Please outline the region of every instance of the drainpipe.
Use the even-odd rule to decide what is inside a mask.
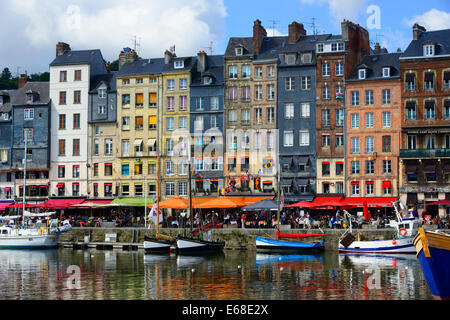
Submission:
[[[346,86],[346,56],[347,52],[345,50],[344,57],[344,64],[343,62],[344,69],[344,78],[343,82],[344,90],[344,125],[343,129],[344,133],[344,190],[343,188],[344,193],[344,197],[346,197],[347,193],[347,182],[348,178],[347,173],[347,128],[346,122],[347,120],[346,103],[346,95],[347,91]]]

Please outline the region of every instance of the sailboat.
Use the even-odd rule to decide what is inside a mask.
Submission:
[[[188,253],[209,253],[222,252],[226,242],[220,241],[203,240],[196,238],[194,238],[196,233],[198,230],[194,231],[192,230],[193,226],[192,196],[191,185],[191,164],[189,160],[189,179],[188,183],[189,187],[189,208],[191,235],[191,237],[182,236],[178,236],[177,241],[177,250],[179,254]]]
[[[33,228],[25,224],[25,217],[46,216],[50,215],[53,213],[33,214],[25,210],[26,204],[26,183],[27,149],[27,135],[25,135],[25,147],[23,163],[24,163],[24,177],[23,200],[22,215],[4,217],[0,217],[1,221],[7,221],[7,224],[0,227],[0,248],[13,248],[26,249],[43,248],[41,249],[50,248],[55,248],[58,246],[59,234],[50,230],[48,224],[45,227],[39,226]],[[14,222],[23,219],[21,224]]]
[[[255,236],[256,248],[258,252],[312,252],[319,251],[323,250],[323,245],[324,241],[305,242],[282,240],[280,239],[304,239],[318,237],[324,237],[326,236],[323,232],[319,234],[292,234],[284,233],[280,232],[279,228],[280,222],[281,201],[280,180],[280,175],[278,169],[278,176],[277,215],[277,228],[276,239],[267,238],[263,237]]]

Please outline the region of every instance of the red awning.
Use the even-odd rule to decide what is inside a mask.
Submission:
[[[102,204],[106,205],[109,204],[114,200],[86,200],[82,202],[82,204],[89,203],[99,204],[104,205]]]
[[[322,164],[330,164],[330,162],[329,161],[326,161],[322,162]]]
[[[358,181],[354,181],[350,183],[353,185],[359,185],[359,182]]]
[[[50,199],[45,202],[42,206],[46,208],[55,209],[68,209],[73,208],[72,206],[77,204],[81,204],[86,199],[82,199],[76,198],[74,199]]]
[[[382,188],[391,188],[391,182],[389,181],[386,181],[382,182]]]
[[[14,203],[13,201],[9,202],[4,202],[0,203],[0,211],[4,211],[7,207]]]
[[[5,188],[4,189],[5,192],[11,191],[11,188],[9,187]]]
[[[56,189],[57,187],[59,189],[64,187],[64,183],[59,183],[56,185]]]
[[[375,184],[374,183],[373,181],[367,181],[366,184],[371,185]]]
[[[362,207],[364,206],[364,202],[367,201],[368,208],[369,207],[392,207],[392,203],[398,200],[394,197],[358,197],[354,198],[350,197],[352,198],[347,198],[342,201],[343,203],[347,205],[351,205],[357,207]]]
[[[428,205],[450,205],[450,200],[441,200],[439,201],[427,204]]]

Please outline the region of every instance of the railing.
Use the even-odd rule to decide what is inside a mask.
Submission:
[[[405,149],[401,149],[400,153],[400,157],[403,158],[420,158],[445,157],[450,157],[450,149],[419,149],[413,150]]]

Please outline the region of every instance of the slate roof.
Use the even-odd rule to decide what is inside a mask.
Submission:
[[[100,84],[102,82],[106,83],[107,87],[108,87],[108,91],[112,92],[116,91],[116,77],[117,71],[110,72],[110,73],[94,76],[90,83],[90,92],[94,91]]]
[[[412,40],[407,49],[406,49],[401,57],[403,58],[423,56],[423,47],[427,42],[431,42],[436,44],[435,51],[435,56],[446,55],[450,55],[450,29],[444,29],[446,30],[431,31],[423,32],[417,40]]]
[[[224,55],[216,55],[210,56],[206,55],[206,67],[205,71],[203,75],[208,75],[213,76],[214,79],[212,85],[220,85],[224,85],[224,76],[223,72],[224,60]],[[199,71],[198,73],[196,66],[193,70],[192,75],[191,86],[203,86],[207,87],[211,85],[203,85],[201,77],[202,75]],[[197,65],[198,61],[194,64]]]
[[[56,57],[50,64],[50,66],[75,65],[88,64],[92,64],[98,61],[104,61],[100,50],[98,48],[94,50],[67,50],[61,55]]]
[[[164,65],[163,69],[163,73],[180,72],[186,72],[191,71],[191,70],[194,66],[196,62],[196,57],[172,57],[169,63]],[[174,65],[174,61],[184,60],[184,68],[175,68]],[[163,61],[164,63],[164,58]]]
[[[125,76],[139,75],[152,74],[159,74],[163,72],[164,64],[164,58],[158,58],[156,59],[150,59],[150,63],[148,59],[140,59],[133,62],[128,62],[124,64],[120,70],[116,73],[116,77]]]
[[[38,105],[47,104],[50,102],[49,89],[49,82],[27,82],[23,88],[18,89],[11,101],[13,105],[33,105],[40,104]],[[30,90],[39,94],[39,101],[32,103],[26,103],[26,92]]]
[[[243,57],[247,57],[251,56],[251,57],[255,54],[253,43],[253,37],[231,37],[229,40],[226,51],[225,52],[225,56],[226,58],[235,57],[239,57],[237,56],[236,55],[235,48],[239,47],[240,46],[244,48]]]
[[[372,80],[391,79],[400,77],[400,61],[399,59],[402,53],[387,53],[389,54],[368,55],[364,57],[360,64],[355,67],[347,81],[357,81]],[[366,79],[358,79],[358,70],[362,67],[366,68]],[[382,67],[391,67],[390,73],[390,77],[382,77]]]
[[[6,103],[3,103],[0,107],[0,113],[10,112],[12,109],[12,102],[15,98],[16,94],[17,94],[18,90],[1,90],[0,93],[2,95],[9,95],[10,99],[10,101]],[[1,121],[1,117],[0,119]]]

